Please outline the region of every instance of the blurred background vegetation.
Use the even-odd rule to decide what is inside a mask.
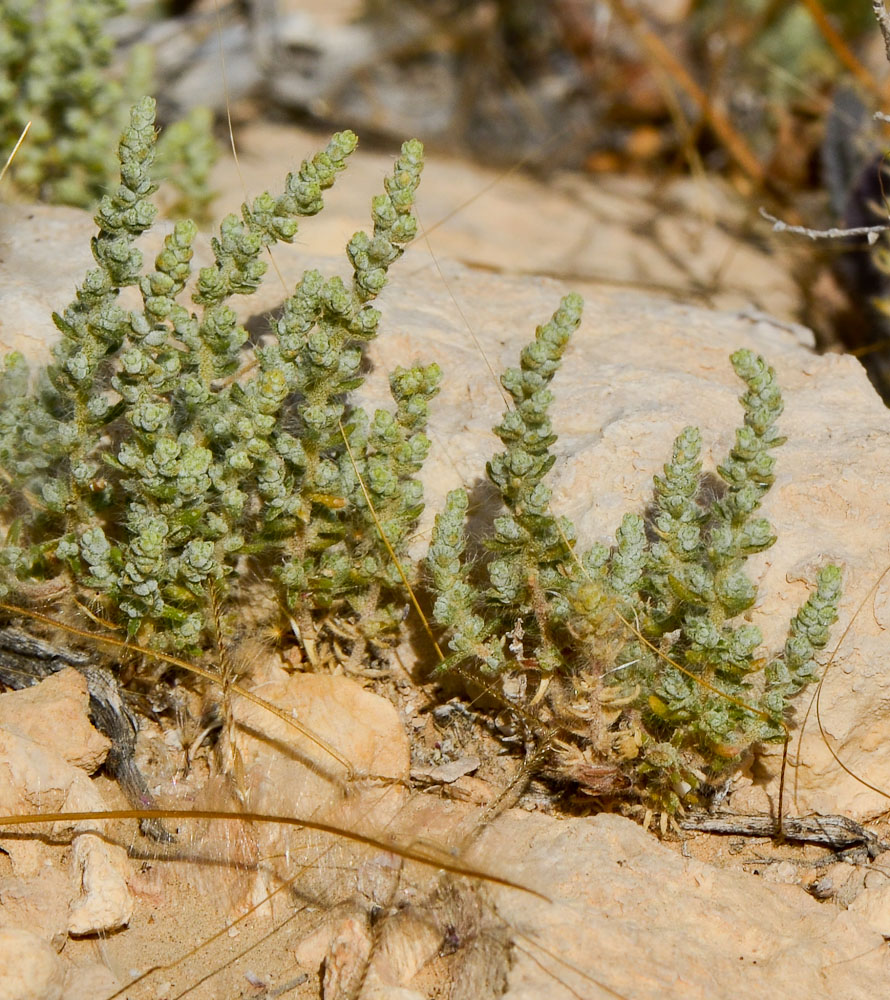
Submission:
[[[2,199],[34,198],[90,207],[114,176],[114,141],[131,101],[146,90],[158,98],[162,131],[158,157],[172,187],[165,201],[170,212],[206,216],[210,200],[209,171],[231,115],[234,125],[264,119],[329,130],[352,127],[367,145],[418,135],[429,148],[509,169],[520,167],[544,178],[566,170],[592,175],[719,178],[749,209],[748,239],[764,244],[775,238],[755,214],[761,205],[791,223],[817,227],[885,221],[882,169],[887,127],[872,115],[890,107],[887,60],[869,0],[166,0],[6,0],[0,28],[0,138],[6,158],[29,120],[32,124],[0,191]],[[814,243],[786,235],[778,244],[792,245],[803,304],[799,318],[814,328],[821,348],[857,351],[882,394],[890,395],[888,252],[860,241]]]

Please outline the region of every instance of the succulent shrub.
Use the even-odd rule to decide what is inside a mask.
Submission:
[[[24,360],[14,353],[6,358],[0,383],[0,450],[7,535],[1,557],[7,586],[61,577],[79,594],[98,596],[106,617],[125,626],[128,635],[161,647],[199,649],[212,631],[211,606],[252,559],[277,590],[292,624],[310,647],[321,620],[357,620],[354,655],[385,636],[401,620],[400,581],[377,531],[360,477],[391,547],[399,553],[423,506],[417,473],[430,445],[423,432],[429,400],[438,390],[437,366],[396,369],[390,379],[395,408],[368,414],[348,402],[348,394],[362,383],[363,348],[376,334],[380,316],[371,303],[385,284],[388,269],[417,231],[411,208],[422,167],[422,145],[407,141],[383,192],[373,200],[373,234],[357,233],[347,245],[352,281],[308,271],[293,291],[266,339],[254,346],[229,303],[232,296],[253,294],[266,272],[265,250],[278,242],[293,242],[300,217],[315,215],[357,142],[345,131],[288,177],[281,195],[263,194],[223,221],[212,244],[215,261],[192,275],[193,222],[177,222],[150,269],[134,242],[153,222],[154,102],[146,97],[133,108],[119,147],[121,184],[99,205],[92,248],[97,266],[88,272],[71,305],[54,319],[61,333],[51,361],[32,382]],[[138,287],[143,306],[128,311],[117,300],[126,286]]]
[[[377,335],[380,316],[372,304],[417,226],[410,211],[422,168],[422,145],[408,141],[372,207],[373,233],[357,233],[347,244],[351,281],[307,270],[262,338],[251,343],[229,300],[256,292],[266,271],[265,250],[294,240],[300,217],[315,215],[357,142],[345,131],[288,177],[281,195],[262,194],[223,221],[212,243],[214,262],[193,272],[194,222],[177,222],[150,268],[135,243],[154,221],[155,107],[148,97],[134,106],[118,148],[121,183],[98,204],[92,267],[68,308],[54,318],[61,335],[49,364],[33,376],[21,355],[8,354],[0,372],[0,497],[5,536],[0,553],[0,590],[25,596],[47,583],[81,600],[144,645],[197,652],[219,641],[217,607],[228,597],[286,621],[313,660],[323,639],[354,663],[401,631],[405,595],[400,568],[416,580],[420,568],[406,563],[406,544],[424,504],[418,473],[430,448],[424,425],[441,376],[436,365],[398,368],[390,375],[393,409],[366,413],[349,395],[363,382],[364,346]],[[651,806],[673,813],[759,742],[784,739],[792,698],[816,678],[816,654],[826,643],[840,598],[840,571],[828,565],[791,624],[783,652],[762,658],[760,631],[739,618],[757,599],[744,561],[776,540],[758,510],[772,480],[782,401],[772,368],[748,351],[736,351],[731,362],[745,385],[742,422],[729,455],[716,469],[723,487],[703,486],[700,432],[689,426],[678,436],[646,512],[626,514],[611,547],[600,544],[578,553],[572,523],[551,513],[546,475],[554,463],[550,384],[581,316],[582,299],[570,294],[501,379],[513,402],[495,430],[504,448],[489,461],[486,474],[504,502],[478,561],[467,557],[467,492],[452,491],[438,516],[425,565],[435,597],[434,618],[447,633],[451,653],[442,666],[497,683],[519,676],[541,678],[535,707],[574,742],[566,747],[600,776],[599,792],[621,786],[602,777],[617,774]],[[128,310],[119,301],[122,288],[137,289],[142,305]],[[257,600],[257,585],[276,600]]]
[[[427,561],[435,597],[434,618],[448,633],[451,655],[445,663],[495,680],[518,673],[562,677],[553,714],[587,742],[579,749],[615,766],[655,808],[674,813],[705,781],[713,782],[758,742],[784,740],[791,698],[816,679],[816,652],[825,646],[840,598],[841,580],[839,568],[827,565],[819,575],[816,588],[792,620],[784,652],[762,659],[760,630],[737,618],[754,604],[758,592],[744,570],[745,559],[775,543],[771,525],[756,513],[773,480],[774,449],[783,443],[775,424],[784,407],[772,368],[748,350],[737,351],[730,360],[747,389],[741,398],[744,420],[728,457],[717,469],[723,488],[703,489],[700,431],[687,426],[675,441],[671,460],[656,479],[649,511],[624,516],[611,549],[601,544],[577,554],[571,523],[550,513],[550,491],[542,479],[555,461],[550,449],[555,439],[547,413],[553,397],[548,387],[582,311],[579,297],[567,296],[550,322],[539,328],[534,342],[522,351],[519,367],[507,370],[501,381],[514,402],[495,431],[505,446],[488,464],[488,474],[505,506],[485,544],[490,554],[482,571],[465,558],[467,492],[453,490],[437,519]]]
[[[136,48],[121,82],[110,71],[115,42],[106,30],[107,20],[127,10],[126,0],[6,0],[0,26],[0,146],[6,159],[29,120],[32,125],[11,166],[10,176],[21,194],[47,201],[93,208],[114,180],[118,168],[115,152],[116,140],[125,124],[128,100],[149,88],[153,74],[151,54],[145,46]],[[207,109],[195,109],[185,120],[171,124],[159,144],[159,173],[178,191],[177,209],[203,218],[210,199],[209,172],[218,154]]]

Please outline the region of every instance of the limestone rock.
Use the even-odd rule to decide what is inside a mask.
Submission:
[[[44,852],[38,878],[15,875],[0,879],[0,925],[7,928],[19,928],[39,933],[43,940],[59,946],[66,940],[68,929],[68,903],[71,893],[71,879],[69,873]],[[16,869],[20,868],[21,855],[14,855]]]
[[[468,996],[491,996],[483,984],[495,958],[474,967],[468,955],[478,943],[512,942],[505,997],[509,1000],[571,1000],[578,997],[618,996],[627,1000],[786,1000],[867,1000],[890,973],[890,957],[876,915],[886,915],[885,885],[874,890],[874,910],[854,905],[850,912],[816,901],[801,887],[752,877],[743,871],[724,871],[671,850],[631,821],[612,814],[559,821],[545,815],[513,809],[499,817],[453,859],[530,889],[535,893],[483,882],[464,883],[463,892],[475,893],[480,912],[473,920],[455,918],[454,929],[464,964],[448,967]],[[431,911],[417,906],[432,875],[409,862],[403,881],[410,903],[380,924],[378,947],[365,983],[387,983],[409,996],[426,995],[422,982],[438,981],[432,969],[412,979],[442,947],[433,930],[436,923]],[[398,817],[392,831],[412,831],[418,843],[459,843],[478,821],[482,811],[420,795]],[[332,931],[305,939],[296,952],[301,965],[315,966],[324,947],[338,969],[345,969],[362,954],[354,917],[341,921]]]
[[[57,339],[58,333],[52,321],[52,312],[66,307],[89,267],[96,266],[90,251],[90,239],[96,230],[88,213],[73,208],[32,205],[22,206],[5,204],[0,206],[0,335],[3,350],[18,350],[30,359],[46,360],[48,353],[47,345]]]
[[[85,676],[70,667],[52,675],[33,687],[0,694],[0,727],[37,742],[60,755],[70,764],[92,774],[101,766],[111,745],[109,740],[92,726],[87,715],[89,698]]]
[[[59,755],[36,742],[4,729],[0,731],[0,815],[12,815],[18,813],[54,812],[66,809],[70,811],[101,811],[105,806],[100,794],[82,771],[71,765]],[[78,822],[59,823],[55,832],[60,835],[83,829]]]
[[[68,931],[71,935],[81,936],[118,930],[128,924],[133,912],[133,899],[127,883],[129,864],[125,851],[118,845],[106,843],[101,837],[90,833],[82,833],[75,839],[74,854],[74,866],[81,880],[82,896],[74,901],[69,912]]]
[[[627,820],[608,814],[556,823],[543,816],[513,810],[484,832],[472,860],[544,893],[553,903],[509,889],[490,890],[499,914],[520,930],[509,975],[508,1000],[570,1000],[577,997],[619,996],[641,1000],[801,1000],[865,1000],[883,991],[890,963],[883,937],[858,916],[819,904],[798,887],[771,884],[678,856]]]
[[[233,696],[233,715],[237,725],[235,737],[253,809],[272,812],[285,806],[303,815],[320,816],[339,790],[363,776],[404,780],[408,774],[409,754],[407,740],[393,705],[346,677],[294,673],[256,686],[252,691],[299,724],[299,729],[238,695]],[[368,815],[369,801],[348,810],[371,824],[385,822],[392,814],[391,807],[384,807],[379,791],[373,796],[382,815]],[[344,802],[339,802],[336,809],[342,815]],[[280,749],[278,754],[270,753],[270,746]]]
[[[80,769],[71,765],[61,756],[33,741],[0,728],[0,816],[60,811],[79,812],[103,811],[106,807],[101,795]],[[116,929],[126,924],[132,912],[132,900],[125,881],[128,863],[124,849],[90,833],[91,825],[85,821],[47,824],[54,836],[74,835],[75,883],[71,895],[74,901],[67,925],[69,932],[83,935]],[[51,859],[46,856],[44,846],[34,841],[4,841],[4,850],[12,860],[14,873],[21,878],[35,878]],[[52,927],[47,936],[56,932]]]
[[[96,266],[89,244],[96,231],[95,223],[88,213],[75,208],[41,205],[0,204],[0,353],[19,351],[35,365],[48,362],[50,346],[58,339],[59,333],[52,319],[53,312],[62,313],[72,301],[87,272]],[[172,224],[160,221],[138,243],[148,265],[161,248],[164,236],[172,230]],[[138,289],[126,288],[118,300],[125,308],[137,308],[142,304]],[[209,243],[198,241],[203,253],[200,263],[209,263]]]
[[[97,962],[85,965],[69,966],[66,972],[64,989],[63,994],[64,1000],[94,1000],[98,998],[111,997],[120,986],[120,981],[108,967]]]
[[[402,284],[408,271],[427,270],[434,281],[437,273],[429,252],[502,274],[573,274],[573,288],[592,297],[615,285],[654,289],[683,301],[706,302],[721,308],[755,308],[787,322],[803,307],[789,267],[771,250],[757,249],[744,235],[747,211],[729,187],[717,179],[671,180],[667,185],[633,177],[590,178],[568,175],[546,185],[523,176],[501,176],[497,171],[430,156],[420,190],[419,214],[431,238],[417,240],[392,274],[392,284]],[[88,244],[96,229],[88,213],[64,207],[0,205],[0,345],[46,360],[48,345],[58,336],[50,313],[64,310],[93,261]],[[369,227],[369,203],[392,166],[392,156],[359,148],[326,198],[322,214],[301,222],[296,245],[273,248],[275,264],[258,294],[235,301],[243,315],[255,316],[276,306],[308,266],[318,266],[325,274],[348,272],[343,248],[356,229]],[[225,157],[216,167],[212,184],[220,193],[213,207],[216,218],[239,210],[246,193],[281,190],[286,173],[326,144],[324,135],[260,121],[239,132],[239,167]],[[162,222],[138,242],[150,262],[170,225]],[[195,267],[211,262],[208,237],[202,233],[196,242]],[[120,301],[131,308],[139,305],[138,292],[128,288]],[[309,258],[301,246],[331,257],[325,261]],[[703,300],[701,289],[715,287]]]
[[[874,887],[867,887],[851,904],[849,909],[859,917],[873,930],[886,939],[890,939],[890,883]]]
[[[373,835],[389,827],[405,800],[410,750],[396,710],[390,702],[344,677],[307,674],[281,675],[256,686],[252,691],[295,721],[299,729],[238,695],[232,696],[233,736],[224,751],[232,755],[231,773],[242,777],[246,808],[259,813],[291,814]],[[272,866],[277,879],[291,879],[306,853],[323,857],[322,863],[301,875],[301,889],[333,904],[358,891],[373,899],[397,876],[397,865],[378,851],[358,851],[354,843],[333,839],[319,831],[266,824],[259,832],[261,856],[278,859]]]
[[[23,929],[0,928],[0,995],[5,1000],[61,1000],[64,981],[64,966],[52,947],[35,934]]]

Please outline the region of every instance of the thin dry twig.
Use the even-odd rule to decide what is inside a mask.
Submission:
[[[15,156],[25,139],[33,123],[29,120],[25,126],[7,159],[2,169],[0,169],[0,181],[2,181]]]
[[[762,206],[759,210],[759,214],[773,225],[773,232],[786,232],[807,237],[813,240],[820,239],[834,239],[855,236],[865,236],[869,245],[873,245],[882,233],[890,230],[890,225],[885,224],[850,228],[848,229],[836,227],[820,230],[798,225],[791,225],[770,214]]]

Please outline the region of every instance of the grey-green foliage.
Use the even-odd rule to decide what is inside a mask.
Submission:
[[[114,78],[110,69],[115,43],[105,28],[109,19],[127,10],[126,0],[4,0],[0,31],[0,163],[12,150],[28,120],[32,125],[11,166],[10,177],[23,194],[51,202],[92,208],[114,180],[117,171],[116,140],[125,124],[129,99],[149,88],[152,76],[151,55],[145,47],[137,47],[125,72],[125,83]],[[217,154],[210,115],[205,109],[197,109],[181,122],[173,123],[162,138],[158,151],[163,175],[179,192],[179,208],[202,218],[210,199],[209,172]]]
[[[266,579],[277,580],[295,619],[311,633],[319,611],[360,612],[364,639],[374,640],[394,622],[392,565],[376,531],[340,429],[341,422],[388,539],[398,553],[423,504],[416,475],[429,447],[424,431],[428,401],[438,389],[437,367],[397,369],[390,379],[396,410],[369,415],[349,405],[347,395],[362,382],[363,346],[376,335],[380,315],[370,303],[384,286],[388,269],[416,233],[411,207],[422,167],[422,146],[406,142],[384,193],[373,200],[374,234],[356,233],[346,249],[354,271],[350,283],[308,271],[287,301],[268,343],[253,347],[228,300],[256,291],[266,273],[266,248],[295,239],[299,217],[314,215],[357,142],[350,131],[336,134],[325,149],[288,176],[282,195],[263,194],[225,219],[212,243],[215,262],[200,269],[189,296],[194,223],[178,222],[149,270],[134,242],[153,222],[154,102],[147,98],[134,107],[119,147],[121,183],[99,206],[93,252],[97,267],[88,272],[71,305],[54,319],[62,334],[47,368],[39,373],[34,398],[27,399],[28,370],[19,355],[8,356],[0,386],[0,461],[7,483],[6,512],[14,516],[2,554],[8,584],[66,574],[75,585],[102,594],[110,617],[124,620],[130,634],[165,646],[196,647],[207,624],[208,587],[222,589],[243,557],[259,559]],[[143,308],[127,311],[117,299],[126,285],[139,288]]]
[[[490,585],[483,597],[475,594],[461,559],[465,543],[457,524],[468,503],[462,490],[448,496],[445,510],[439,518],[427,561],[438,595],[434,615],[440,623],[454,627],[450,648],[460,655],[474,655],[490,672],[504,667],[505,651],[492,637],[519,616],[533,615],[535,641],[532,654],[546,670],[558,666],[559,652],[553,633],[564,626],[569,612],[566,569],[571,561],[572,526],[566,518],[555,518],[550,511],[551,492],[542,480],[555,460],[549,449],[554,440],[548,412],[553,397],[549,387],[570,337],[579,324],[583,303],[578,295],[568,295],[551,321],[537,329],[535,340],[522,351],[518,368],[509,368],[500,379],[514,402],[495,431],[507,449],[494,456],[487,466],[488,477],[499,490],[507,511],[494,520],[494,531],[487,544],[494,554],[487,567]],[[474,612],[474,605],[489,604],[491,611],[485,619]]]
[[[506,506],[486,544],[495,553],[485,566],[486,586],[465,558],[467,493],[455,490],[438,516],[427,562],[436,596],[434,616],[449,634],[450,666],[463,662],[487,674],[511,670],[560,671],[574,678],[602,674],[603,702],[626,706],[612,727],[632,725],[641,732],[640,756],[626,764],[651,801],[673,812],[706,772],[712,777],[756,742],[784,738],[790,698],[816,678],[815,652],[824,647],[837,612],[841,583],[840,571],[832,565],[821,570],[816,589],[792,621],[786,649],[766,666],[758,656],[763,637],[755,626],[736,619],[756,602],[757,590],[743,569],[747,557],[774,544],[772,526],[756,513],[775,476],[772,450],[783,442],[775,425],[784,407],[772,368],[748,350],[737,351],[730,360],[747,390],[741,398],[744,420],[728,457],[717,469],[723,488],[703,490],[700,431],[687,426],[676,439],[671,460],[654,480],[654,497],[645,517],[632,512],[624,516],[611,551],[600,544],[581,554],[574,553],[572,525],[550,514],[550,492],[541,479],[553,464],[548,385],[580,316],[580,299],[570,295],[503,380],[515,403],[495,430],[507,448],[489,463],[488,474]],[[607,670],[602,650],[611,642],[615,667]],[[523,642],[516,646],[516,620],[522,623]]]

